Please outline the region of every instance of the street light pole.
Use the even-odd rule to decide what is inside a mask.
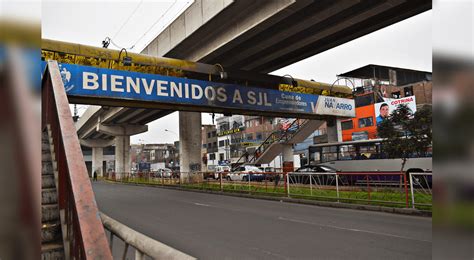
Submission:
[[[164,129],[165,132],[169,132],[175,135],[176,135],[176,136],[179,140],[179,135],[173,131],[172,131],[168,129]]]

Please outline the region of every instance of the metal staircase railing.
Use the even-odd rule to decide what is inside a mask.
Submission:
[[[69,255],[71,259],[113,259],[101,220],[84,160],[70,110],[68,101],[57,62],[49,60],[42,82],[42,129],[50,125],[54,147],[54,158],[57,163],[58,179],[58,203],[62,218],[62,224],[66,226],[65,239],[65,250]]]
[[[271,133],[255,150],[247,161],[246,158],[250,155],[247,151],[241,156],[235,164],[236,166],[231,170],[234,170],[239,165],[243,163],[254,163],[258,158],[261,155],[274,143],[276,142],[280,143],[285,142],[291,140],[294,135],[300,130],[302,126],[306,124],[310,120],[304,119],[295,119],[288,127],[285,131],[277,130]],[[245,162],[241,162],[242,159]]]

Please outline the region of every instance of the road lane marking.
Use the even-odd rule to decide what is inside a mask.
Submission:
[[[211,207],[211,205],[199,203],[194,203],[194,205],[207,207]]]
[[[280,220],[287,221],[297,223],[305,224],[323,227],[336,229],[348,231],[364,233],[378,235],[391,237],[410,240],[418,241],[423,242],[432,243],[432,241],[402,236],[387,233],[383,233],[365,230],[355,229],[351,228],[347,228],[331,225],[319,224],[317,223],[300,220],[288,218],[280,217],[277,218]]]
[[[286,260],[292,259],[288,257],[277,253],[274,253],[270,251],[255,247],[250,247],[250,249],[258,251],[264,253],[264,254],[279,258],[284,259],[288,259]]]

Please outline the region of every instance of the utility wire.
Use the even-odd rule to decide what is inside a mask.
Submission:
[[[169,20],[168,24],[164,24],[161,28],[162,29],[166,27],[164,26],[169,26],[169,24],[170,24],[180,15],[185,11],[185,9],[189,7],[188,5],[190,2],[191,1],[187,1],[185,5],[181,8],[179,12],[177,12],[175,16],[173,18]],[[149,42],[143,47],[145,47],[151,42]],[[141,52],[143,50],[142,48]],[[160,30],[159,32],[161,32]]]
[[[141,0],[129,16],[119,29],[114,35],[112,38],[113,39],[115,39],[125,26],[130,20],[132,17],[136,12],[141,5],[142,5],[143,1],[144,0]]]
[[[113,41],[113,40],[109,38],[110,39],[110,43],[117,48],[122,49],[126,49],[131,50],[134,46],[133,44],[131,47],[125,48],[121,46],[120,46]]]
[[[131,48],[134,48],[136,44],[146,36],[157,23],[161,21],[161,20],[171,9],[177,2],[177,0],[175,0],[171,6],[166,10],[164,14],[159,17],[149,28],[133,45]]]

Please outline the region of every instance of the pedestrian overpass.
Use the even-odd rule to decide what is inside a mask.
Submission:
[[[233,72],[204,64],[168,59],[161,60],[143,55],[125,53],[84,46],[68,49],[66,53],[50,47],[54,42],[46,40],[42,52],[44,71],[42,81],[42,123],[45,152],[43,159],[43,198],[54,198],[57,189],[57,199],[43,199],[43,230],[50,238],[63,234],[65,248],[56,245],[52,251],[60,249],[81,259],[88,253],[84,248],[99,252],[100,257],[108,258],[109,253],[101,250],[107,243],[101,229],[93,232],[93,227],[100,225],[100,220],[96,218],[97,207],[93,202],[93,196],[80,144],[110,145],[114,136],[119,162],[125,172],[128,154],[119,151],[127,151],[129,144],[125,137],[147,130],[145,123],[175,111],[212,112],[216,113],[279,116],[283,115],[313,121],[355,116],[355,102],[349,98],[351,90],[342,86],[330,86],[312,82],[247,72],[248,80],[241,76],[233,77]],[[70,102],[95,105],[88,110],[85,117],[75,125],[69,107]],[[94,55],[86,56],[83,48],[95,51]],[[81,233],[86,238],[70,235],[75,233]],[[126,114],[128,108],[135,108],[134,112]],[[61,42],[60,46],[71,46]],[[180,174],[184,180],[186,174]]]
[[[225,70],[222,66],[137,54],[51,40],[43,40],[42,55],[44,69],[47,59],[53,59],[58,61],[69,99],[73,103],[83,103],[103,106],[92,106],[84,113],[76,124],[77,131],[82,145],[92,148],[92,170],[98,170],[102,176],[103,148],[114,144],[116,157],[115,172],[127,172],[130,168],[130,136],[148,131],[147,124],[174,111],[208,112],[230,114],[264,115],[268,116],[304,118],[325,121],[334,115],[343,116],[350,116],[354,106],[351,100],[343,99],[352,95],[352,90],[346,86],[334,85],[304,80],[238,70]],[[191,167],[185,163],[180,163],[188,172]],[[194,146],[188,154],[195,154]],[[190,138],[189,144],[197,141]],[[194,125],[189,128],[198,127]]]

